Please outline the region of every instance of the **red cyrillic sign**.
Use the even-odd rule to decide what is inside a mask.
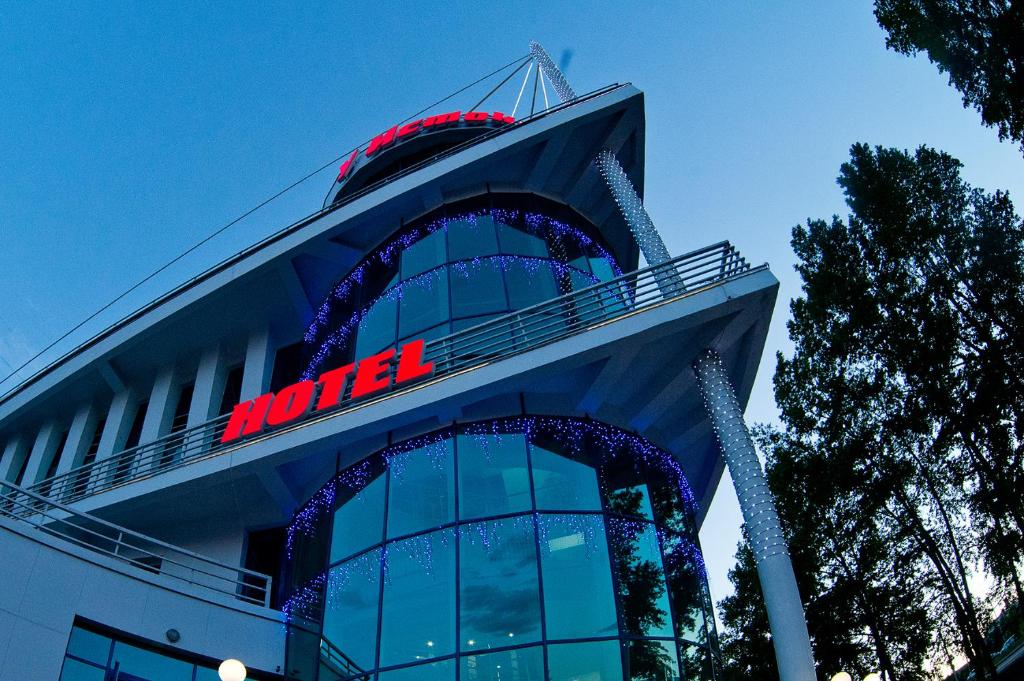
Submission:
[[[479,111],[465,112],[456,111],[416,120],[395,126],[373,138],[365,150],[365,156],[370,159],[381,150],[415,136],[421,132],[427,132],[460,124],[479,125],[489,122],[500,126],[514,123],[514,117],[496,111],[491,113]],[[360,150],[356,149],[340,168],[336,182],[342,182],[349,176],[358,160]]]
[[[274,427],[298,420],[310,413],[331,409],[341,404],[350,377],[354,376],[348,401],[377,394],[394,386],[402,385],[432,375],[434,367],[433,362],[423,362],[425,340],[419,339],[404,344],[398,354],[397,368],[391,365],[397,351],[393,348],[322,374],[316,381],[306,380],[284,387],[276,393],[268,393],[238,404],[234,408],[221,440],[223,444],[262,431],[268,427]]]

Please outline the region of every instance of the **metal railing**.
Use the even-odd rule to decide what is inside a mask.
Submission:
[[[434,362],[434,379],[535,349],[716,285],[750,270],[749,263],[727,242],[720,242],[654,266],[632,272],[502,316],[476,326],[427,342],[424,356]],[[229,417],[225,415],[199,425],[120,452],[37,483],[29,488],[39,494],[68,503],[243,446],[245,441],[220,442]],[[414,384],[372,399],[342,402],[342,407],[328,412],[315,412],[304,420],[271,432],[284,432],[415,389]]]
[[[226,595],[250,603],[269,607],[272,588],[272,578],[268,575],[223,563],[149,537],[82,512],[0,479],[3,495],[0,499],[0,515],[52,536],[144,570],[176,579],[198,588]]]

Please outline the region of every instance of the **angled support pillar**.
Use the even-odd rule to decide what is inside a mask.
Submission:
[[[29,454],[29,439],[24,432],[14,435],[6,444],[0,463],[0,479],[9,482],[14,482],[21,471]]]
[[[56,454],[60,458],[56,470],[56,475],[62,475],[80,465],[92,439],[97,420],[97,408],[91,403],[83,406],[76,413],[72,421],[63,451]]]
[[[274,347],[270,328],[265,328],[253,332],[248,339],[244,363],[241,396],[242,401],[253,399],[269,390],[274,360]]]
[[[775,506],[733,388],[717,353],[709,350],[701,354],[694,367],[712,424],[735,486],[744,520],[747,527],[763,593],[781,681],[815,681],[816,675],[805,617],[788,551]]]
[[[663,242],[632,183],[612,151],[603,149],[598,155],[594,163],[608,187],[619,210],[634,236],[647,263],[652,266],[658,266],[670,260],[670,256]],[[531,55],[548,80],[552,83],[562,102],[574,100],[577,96],[561,72],[541,45],[535,41],[530,43]],[[659,287],[667,297],[680,290],[679,279],[674,268],[666,268],[665,272],[656,275]]]

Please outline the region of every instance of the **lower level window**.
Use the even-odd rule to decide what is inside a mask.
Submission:
[[[148,644],[137,640],[127,641],[130,637],[82,623],[76,623],[71,633],[61,674],[60,681],[218,681],[216,663],[190,656],[182,651],[165,652],[158,650],[156,644]],[[249,679],[270,679],[278,677],[263,675],[254,675],[250,673]]]

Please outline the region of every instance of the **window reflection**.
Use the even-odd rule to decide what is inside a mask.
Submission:
[[[455,553],[454,530],[448,529],[391,544],[387,549],[387,569],[382,609],[380,665],[387,666],[447,655],[454,652],[455,626]]]
[[[467,655],[461,658],[461,680],[466,681],[543,681],[543,654],[540,646],[524,648],[495,653]]]
[[[706,643],[704,603],[702,584],[705,578],[703,574],[701,564],[697,562],[698,550],[694,542],[687,537],[666,532],[663,536],[662,546],[665,558],[665,571],[675,617],[676,630],[675,635],[688,641]]]
[[[684,676],[689,681],[714,681],[714,676],[709,651],[705,648],[683,643],[680,647],[680,660]]]
[[[107,677],[106,670],[103,668],[94,666],[71,659],[65,659],[60,679],[60,681],[106,681]]]
[[[330,558],[331,563],[360,551],[381,541],[383,537],[383,529],[385,478],[382,467],[377,466],[376,477],[364,487],[353,493],[343,482],[339,481],[338,488],[339,506],[334,513]],[[352,482],[358,485],[363,483],[363,476],[353,476]]]
[[[448,272],[442,268],[425,273],[403,283],[399,320],[399,336],[406,337],[450,319],[448,292]]]
[[[452,681],[455,677],[455,663],[454,659],[451,659],[379,673],[377,681]]]
[[[637,635],[671,637],[673,633],[666,587],[656,532],[654,526],[645,522],[614,518],[609,520],[612,547],[618,576],[618,591],[623,625],[629,633]]]
[[[463,266],[455,265],[451,266],[452,317],[468,317],[497,312],[502,312],[508,309],[500,261],[492,259],[475,264]]]
[[[454,467],[453,443],[450,438],[390,458],[390,484],[387,531],[389,537],[397,537],[440,526],[455,520]]]
[[[586,510],[597,511],[602,510],[596,470],[587,464],[576,460],[568,452],[554,451],[563,449],[557,442],[549,438],[544,438],[543,445],[535,440],[531,447],[531,460],[537,508],[552,510]]]
[[[540,609],[535,534],[531,515],[466,525],[460,527],[460,649],[465,652],[531,642],[540,638]]]
[[[322,637],[320,652],[321,664],[342,678],[373,669],[376,646],[381,559],[381,548],[370,552],[331,569],[328,578]]]
[[[628,678],[632,681],[679,681],[679,667],[674,643],[667,641],[645,640],[638,640],[627,643],[628,657]]]
[[[541,515],[539,519],[540,544],[547,639],[585,638],[617,634],[616,610],[604,524],[600,516]]]
[[[126,673],[141,677],[150,681],[180,681],[191,678],[194,669],[194,665],[185,661],[167,657],[156,652],[140,648],[121,642],[116,642],[110,666],[117,666],[122,673]]]
[[[548,647],[549,681],[619,681],[623,680],[620,644],[618,640],[554,645]]]
[[[527,466],[525,438],[522,434],[491,435],[487,434],[458,435],[457,441],[459,464],[459,484],[460,518],[468,519],[526,511],[531,509],[529,474]]]

